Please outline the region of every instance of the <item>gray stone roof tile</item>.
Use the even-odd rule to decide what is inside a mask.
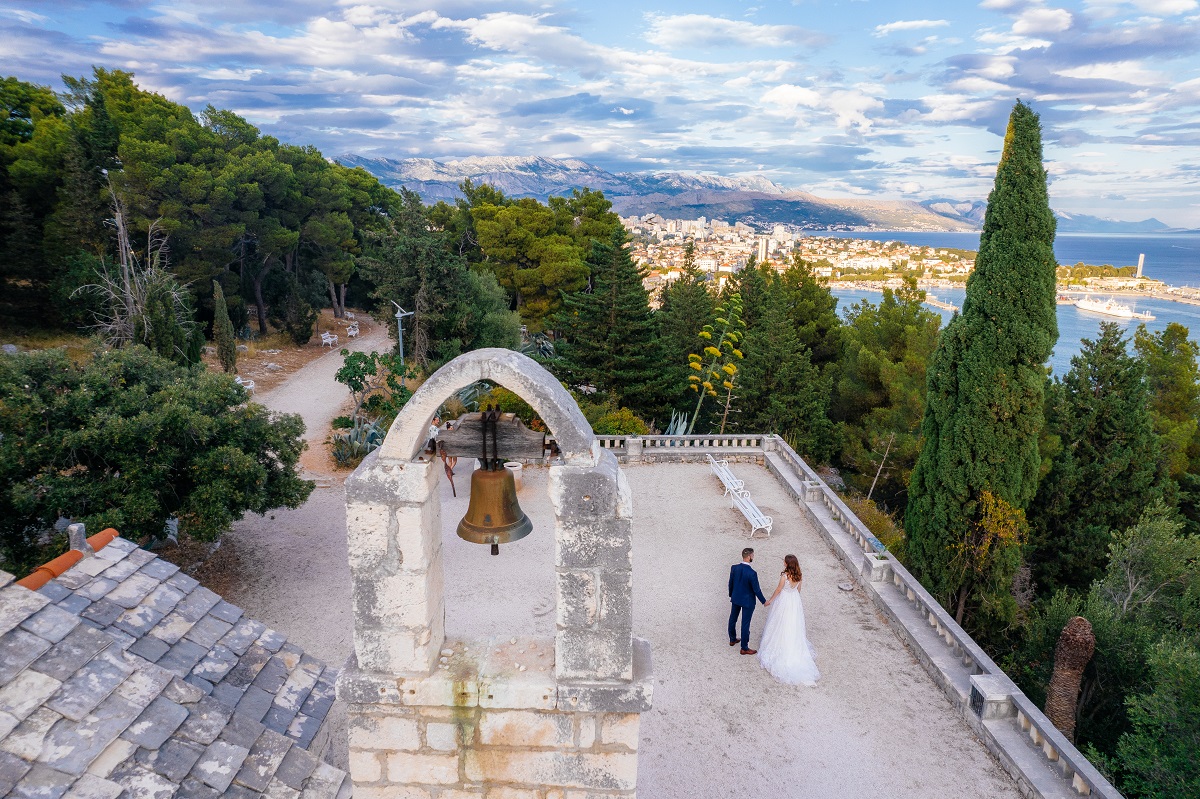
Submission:
[[[349,780],[343,772],[322,763],[308,750],[333,703],[334,671],[305,654],[278,632],[254,620],[171,565],[119,537],[34,592],[0,579],[0,795],[34,799],[147,799],[273,796],[282,799],[344,799]]]
[[[81,622],[78,616],[51,604],[44,607],[21,623],[21,627],[37,636],[53,643],[60,641]]]
[[[0,637],[0,685],[5,685],[51,648],[51,643],[22,629],[14,629]]]
[[[75,782],[62,799],[117,799],[124,790],[123,786],[112,781],[89,774],[84,774]]]
[[[53,602],[58,602],[70,595],[71,591],[56,580],[51,579],[37,591],[47,597]]]

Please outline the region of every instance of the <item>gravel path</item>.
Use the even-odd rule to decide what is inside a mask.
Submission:
[[[344,363],[339,349],[367,352],[389,348],[390,342],[386,327],[377,326],[362,336],[346,340],[339,348],[330,348],[328,352],[297,371],[274,389],[254,398],[260,403],[274,411],[300,414],[305,423],[306,435],[310,448],[318,446],[328,435],[330,423],[348,396],[347,387],[335,381],[334,376]]]

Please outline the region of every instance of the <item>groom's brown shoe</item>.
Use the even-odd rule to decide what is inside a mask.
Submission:
[[[730,646],[734,646],[740,643],[740,640],[734,640],[729,642]]]
[[[740,650],[740,654],[745,655],[753,655],[757,654],[757,650],[744,648]]]

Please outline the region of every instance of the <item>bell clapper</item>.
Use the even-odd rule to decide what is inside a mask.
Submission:
[[[495,556],[499,556],[499,544],[495,543],[491,543],[491,555]]]

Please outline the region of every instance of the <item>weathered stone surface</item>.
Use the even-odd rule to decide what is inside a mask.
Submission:
[[[141,663],[125,682],[118,687],[115,693],[129,700],[134,704],[144,708],[161,694],[174,677],[171,673],[151,664]]]
[[[588,627],[598,623],[600,614],[599,597],[600,592],[596,575],[593,571],[577,570],[562,570],[557,573],[557,595],[556,610],[558,627]]]
[[[306,783],[300,799],[336,799],[345,776],[344,772],[326,763],[318,763],[317,767]]]
[[[148,562],[141,568],[140,573],[159,581],[166,580],[179,572],[179,567],[167,561],[160,558],[155,558]]]
[[[238,656],[232,651],[222,645],[218,644],[213,647],[193,670],[193,675],[215,683],[225,677],[238,663]]]
[[[633,678],[632,633],[630,629],[588,629],[564,628],[559,630],[556,639],[556,672],[559,680],[629,681]]]
[[[232,624],[209,613],[201,619],[186,634],[185,639],[193,641],[207,648],[211,647],[232,628]]]
[[[381,780],[383,776],[384,762],[385,755],[375,751],[351,749],[349,755],[349,765],[350,773],[357,783],[372,783]]]
[[[92,601],[97,601],[103,598],[114,589],[117,587],[118,583],[114,580],[106,578],[96,578],[81,587],[77,589],[76,593],[87,598]]]
[[[204,696],[204,692],[174,676],[163,692],[163,696],[171,700],[181,704],[190,704],[198,701]]]
[[[71,613],[80,614],[92,604],[91,600],[84,596],[72,593],[61,601],[57,602],[57,606]],[[66,574],[72,574],[69,570]]]
[[[378,712],[367,714],[354,713],[349,724],[349,745],[352,750],[390,750],[417,751],[421,745],[418,725],[415,714],[403,710],[391,713]]]
[[[0,690],[0,710],[22,720],[44,703],[63,684],[59,680],[32,670],[25,670]]]
[[[63,716],[43,706],[32,713],[15,729],[0,741],[0,749],[29,761],[37,759],[41,754],[47,733]]]
[[[65,599],[71,595],[71,591],[64,586],[56,579],[51,579],[37,591],[49,598],[51,602],[58,603]]]
[[[587,753],[556,751],[499,750],[486,748],[468,749],[464,757],[464,766],[467,779],[473,782],[488,783],[514,783],[532,785],[615,790],[632,790],[636,787],[637,753]]]
[[[171,586],[177,588],[187,594],[199,586],[198,581],[188,575],[184,574],[180,572],[167,579],[166,583]]]
[[[252,645],[242,655],[237,666],[232,669],[226,677],[226,681],[241,688],[251,685],[271,658],[271,652],[260,646]]]
[[[172,611],[185,595],[183,591],[166,583],[161,583],[143,600],[142,605],[151,609],[164,616]]]
[[[113,622],[113,626],[137,639],[144,636],[162,619],[164,614],[146,605],[141,605],[125,611]]]
[[[72,631],[79,623],[79,618],[75,615],[53,605],[48,605],[20,623],[22,628],[46,640],[56,643]]]
[[[220,734],[220,739],[249,750],[266,729],[264,725],[254,720],[236,713]]]
[[[293,746],[284,757],[275,772],[275,778],[294,790],[301,790],[304,786],[305,781],[312,775],[319,762],[317,758],[300,747]]]
[[[286,637],[278,631],[271,629],[266,629],[255,643],[261,647],[272,653],[278,652],[286,642]]]
[[[387,778],[391,783],[403,785],[451,785],[459,782],[459,756],[454,754],[420,754],[404,752],[392,752],[387,757]]]
[[[134,755],[138,748],[135,743],[119,738],[110,743],[92,762],[88,768],[88,773],[105,778],[109,777],[118,767]]]
[[[242,618],[230,629],[220,641],[221,644],[240,656],[246,653],[250,647],[265,630],[265,626],[260,623],[250,619]]]
[[[135,573],[126,578],[115,588],[106,595],[105,599],[115,603],[126,609],[135,607],[159,585],[159,581],[143,573]]]
[[[535,409],[553,433],[565,457],[570,459],[592,457],[595,441],[590,427],[575,402],[553,375],[530,358],[514,351],[496,348],[483,348],[457,357],[438,370],[417,390],[393,423],[380,451],[382,459],[410,460],[417,455],[427,436],[428,424],[440,405],[454,392],[478,380],[492,380],[518,394]]]
[[[556,520],[556,567],[563,569],[597,569],[611,571],[630,570],[632,566],[632,522],[628,519],[609,518],[583,521]]]
[[[115,657],[100,657],[95,658],[72,677],[64,682],[57,692],[45,703],[47,707],[71,719],[80,720],[94,709],[118,687],[132,671],[132,667]]]
[[[557,748],[571,747],[574,741],[573,714],[552,711],[540,712],[517,710],[485,711],[481,714],[479,725],[479,743],[486,746]]]
[[[114,580],[120,583],[137,571],[141,564],[135,562],[128,557],[123,560],[106,568],[100,573],[103,577]],[[97,558],[89,558],[81,562],[76,568],[93,561],[103,564],[103,561]]]
[[[206,749],[194,743],[177,738],[170,738],[160,747],[154,750],[140,749],[136,756],[139,762],[174,782],[181,782],[191,771]]]
[[[190,712],[189,717],[179,729],[180,736],[204,745],[208,745],[214,741],[228,722],[233,711],[210,697],[202,698],[189,708]]]
[[[177,785],[134,760],[128,760],[114,771],[111,779],[123,785],[126,789],[128,799],[169,799],[176,794]]]
[[[600,723],[600,743],[605,746],[621,746],[635,751],[639,744],[640,713],[606,713],[601,716]]]
[[[131,644],[128,651],[133,654],[137,655],[151,662],[155,662],[170,650],[170,645],[161,639],[151,636],[147,636],[138,640]]]
[[[236,777],[236,781],[252,790],[260,792],[266,791],[267,787],[280,763],[293,745],[288,738],[268,730],[261,735],[250,749],[249,753]]]
[[[74,774],[81,774],[129,725],[137,716],[140,709],[119,696],[109,698],[78,722],[64,718],[55,723],[46,736],[39,756],[40,760],[60,770]]]
[[[98,626],[103,627],[111,625],[125,610],[122,606],[104,598],[93,603],[80,614],[83,619],[92,621]]]
[[[33,766],[12,790],[10,796],[14,799],[60,799],[75,780],[76,776],[61,772],[40,763]]]
[[[168,653],[157,661],[157,665],[170,671],[181,677],[185,677],[207,652],[207,648],[186,639],[175,644]]]
[[[192,776],[219,791],[224,791],[229,787],[249,753],[248,749],[224,741],[218,740],[209,745],[192,770]]]
[[[214,686],[211,682],[195,675],[190,675],[185,678],[186,682],[200,689],[205,694],[211,694]]]
[[[271,707],[273,700],[273,695],[255,686],[250,686],[245,691],[237,706],[237,713],[261,722]]]
[[[264,664],[252,683],[256,687],[260,688],[274,696],[280,689],[288,677],[289,669],[284,659],[278,655],[274,655]]]
[[[443,722],[432,722],[426,724],[426,743],[429,748],[441,751],[456,751],[460,742],[458,724]]]
[[[198,622],[221,600],[217,594],[204,587],[198,587],[176,605],[176,612],[192,623]]]
[[[0,638],[0,685],[8,683],[32,663],[44,657],[44,653],[51,649],[51,643],[24,630],[12,629]]]
[[[226,682],[221,682],[214,685],[213,689],[210,695],[215,699],[228,706],[235,707],[242,701],[244,690]]]
[[[176,799],[217,799],[221,794],[214,789],[197,780],[192,778],[187,778],[180,786],[179,791],[176,795]]]
[[[616,571],[601,571],[600,578],[599,614],[601,626],[608,629],[625,630],[632,630],[632,608],[633,578],[631,570],[618,570]]]
[[[123,733],[123,737],[149,749],[157,749],[171,736],[188,717],[188,709],[161,696],[152,701],[149,705],[127,730]]]
[[[75,782],[62,799],[117,799],[125,789],[117,783],[89,774],[84,774]]]
[[[14,755],[7,752],[0,751],[0,795],[8,796],[16,785],[31,768],[31,764]]]

